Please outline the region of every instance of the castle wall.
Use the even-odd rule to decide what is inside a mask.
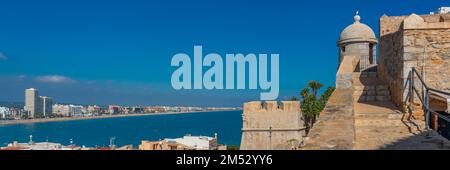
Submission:
[[[388,84],[390,88],[391,96],[394,103],[401,105],[404,91],[402,73],[403,64],[402,60],[403,48],[402,39],[403,35],[400,29],[401,23],[405,17],[381,17],[379,27],[380,25],[380,34],[379,42],[378,73],[378,77]]]
[[[244,104],[243,119],[243,123],[241,147],[242,150],[267,150],[271,149],[278,150],[288,150],[297,147],[298,145],[303,139],[305,132],[303,117],[300,109],[300,105],[299,101],[282,101],[280,105],[275,101],[261,102],[257,101],[255,102],[249,102]]]
[[[424,76],[423,77],[428,86],[436,89],[445,90],[450,90],[450,26],[446,29],[407,30],[404,31],[404,54],[403,59],[407,65],[411,67],[415,66],[419,72],[419,73],[424,72]],[[408,67],[403,69],[409,69]],[[404,70],[405,72],[408,70]]]
[[[357,56],[343,56],[343,59],[336,75],[336,89],[330,97],[324,109],[320,114],[319,118],[310,131],[302,149],[308,150],[315,149],[352,149],[354,144],[355,134],[354,111],[353,104],[354,106],[353,73],[358,62]]]
[[[418,16],[414,14],[409,16],[391,17],[381,17],[380,22],[379,66],[378,71],[379,77],[388,83],[392,96],[392,101],[401,107],[406,102],[409,91],[408,90],[409,84],[408,80],[411,69],[415,67],[420,73],[424,73],[424,77],[425,81],[430,87],[442,90],[450,90],[450,22],[446,21],[444,15],[434,15]],[[419,80],[416,79],[415,84],[420,86]],[[420,100],[416,99],[415,103],[418,104]]]

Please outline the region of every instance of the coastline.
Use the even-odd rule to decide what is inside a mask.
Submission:
[[[129,114],[108,115],[99,116],[85,117],[68,117],[48,118],[29,119],[13,120],[0,120],[0,126],[7,125],[26,124],[41,123],[56,122],[71,121],[80,120],[101,119],[115,118],[124,117],[131,117],[146,116],[167,115],[183,114],[196,113],[212,112],[225,111],[240,111],[238,110],[211,110],[207,111],[202,111],[182,112],[174,112],[154,113],[149,113]]]

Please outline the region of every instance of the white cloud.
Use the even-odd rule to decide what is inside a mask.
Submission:
[[[56,75],[49,75],[45,76],[40,76],[36,77],[36,81],[43,83],[72,83],[76,82],[76,81],[68,77]]]
[[[0,61],[2,60],[6,60],[9,58],[7,56],[0,52]]]

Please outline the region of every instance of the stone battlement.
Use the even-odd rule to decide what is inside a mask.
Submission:
[[[297,101],[281,101],[280,103],[276,101],[252,101],[254,102],[250,102],[244,103],[244,113],[272,113],[291,112],[300,112],[300,103]]]
[[[279,102],[275,101],[253,101],[253,102],[244,103],[242,136],[241,149],[243,150],[266,149],[266,150],[273,149],[282,150],[296,148],[302,142],[305,131],[303,116],[301,112],[299,101],[283,101]]]

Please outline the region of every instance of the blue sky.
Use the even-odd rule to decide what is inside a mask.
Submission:
[[[296,96],[309,80],[317,80],[328,86],[333,86],[337,67],[337,51],[336,44],[340,31],[353,22],[354,11],[359,10],[363,22],[372,27],[378,34],[378,18],[384,14],[393,15],[426,14],[442,6],[450,6],[447,0],[382,0],[300,1],[294,2],[290,0],[280,1],[229,0],[223,1],[193,0],[156,0],[152,1],[122,0],[95,1],[91,0],[27,0],[1,0],[0,5],[0,101],[23,101],[25,88],[32,87],[39,88],[41,95],[52,96],[56,102],[88,104],[159,105],[232,106],[241,106],[242,102],[259,99],[259,91],[251,90],[219,90],[209,91],[205,90],[177,91],[172,89],[170,82],[171,74],[176,68],[169,66],[172,56],[177,53],[184,52],[192,56],[193,45],[203,45],[203,53],[217,52],[223,56],[227,53],[280,53],[280,91],[279,100],[288,99],[292,96]]]

